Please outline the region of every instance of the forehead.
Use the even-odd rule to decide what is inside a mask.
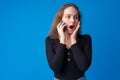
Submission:
[[[72,7],[69,7],[65,9],[64,8],[64,12],[65,16],[67,14],[75,15],[78,15],[78,13],[77,9],[71,6]]]

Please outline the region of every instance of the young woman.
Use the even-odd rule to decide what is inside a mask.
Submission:
[[[85,76],[85,72],[89,67],[91,63],[92,55],[92,51],[91,38],[88,34],[82,35],[79,33],[80,25],[80,13],[78,7],[74,4],[64,4],[66,5],[62,6],[56,15],[56,16],[53,22],[49,36],[47,36],[46,41],[46,53],[48,62],[51,69],[53,70],[55,78],[53,79],[58,80],[86,80]]]

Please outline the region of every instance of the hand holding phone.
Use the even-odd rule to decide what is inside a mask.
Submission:
[[[64,26],[63,30],[65,33],[66,27],[66,26]]]
[[[60,42],[64,44],[65,42],[65,33],[64,33],[66,29],[65,25],[66,27],[66,24],[62,21],[60,21],[57,26],[58,35],[59,35]]]
[[[66,26],[63,27],[63,32],[65,32],[66,28]],[[64,24],[66,24],[61,20],[60,22]]]

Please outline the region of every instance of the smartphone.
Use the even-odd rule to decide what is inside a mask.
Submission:
[[[66,27],[66,26],[64,26],[63,30],[65,33]],[[63,22],[61,19],[60,22]]]
[[[66,27],[66,26],[64,26],[63,30],[65,33]]]

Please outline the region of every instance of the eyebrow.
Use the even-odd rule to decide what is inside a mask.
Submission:
[[[63,14],[66,15],[72,15],[70,14]],[[73,15],[76,16],[78,16],[78,14]]]

